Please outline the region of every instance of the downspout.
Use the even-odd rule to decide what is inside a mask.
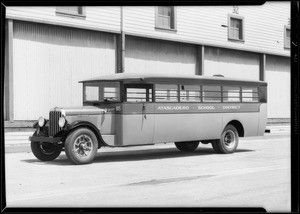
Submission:
[[[121,18],[120,22],[121,20],[120,26],[121,24],[121,54],[120,58],[121,64],[121,69],[120,73],[124,73],[125,69],[125,40],[124,23],[124,17],[123,6],[121,6]]]

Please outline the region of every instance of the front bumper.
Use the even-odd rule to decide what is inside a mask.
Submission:
[[[54,138],[49,137],[37,136],[31,136],[30,138],[29,136],[29,141],[36,142],[44,142],[53,143],[57,143],[62,141],[62,138],[58,137],[52,137]]]

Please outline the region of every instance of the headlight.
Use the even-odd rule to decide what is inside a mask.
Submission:
[[[38,124],[41,128],[42,127],[45,125],[46,120],[42,117],[41,116],[38,120]]]
[[[66,122],[66,119],[64,117],[60,117],[59,120],[59,125],[61,128],[65,126]]]

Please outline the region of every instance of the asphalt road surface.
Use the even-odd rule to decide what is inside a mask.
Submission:
[[[101,148],[98,152],[97,156],[93,163],[88,165],[72,165],[67,159],[63,152],[57,160],[50,162],[42,162],[36,159],[32,153],[9,153],[5,154],[6,168],[6,185],[7,207],[262,207],[271,212],[287,212],[291,210],[290,163],[290,136],[268,134],[264,137],[241,138],[237,151],[233,154],[215,154],[210,144],[206,145],[200,144],[198,149],[192,153],[186,153],[178,151],[173,144],[164,144],[151,146],[124,148]]]

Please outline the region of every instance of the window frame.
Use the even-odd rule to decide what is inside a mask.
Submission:
[[[117,85],[116,90],[117,88],[116,93],[117,97],[116,100],[112,100],[108,102],[118,103],[123,101],[120,99],[122,98],[121,91],[121,86],[120,82],[116,81],[106,81],[104,82],[87,82],[83,84],[82,91],[82,99],[83,103],[101,103],[106,102],[104,97],[104,87],[106,87],[111,84],[111,85],[115,84]],[[86,87],[98,87],[98,100],[87,100],[86,97]],[[101,91],[102,89],[103,91]],[[101,100],[102,98],[103,100]],[[102,85],[103,84],[105,85]]]
[[[177,20],[176,22],[177,18],[176,7],[174,6],[164,6],[165,7],[169,7],[171,8],[171,12],[170,23],[171,24],[170,28],[168,28],[164,26],[159,25],[158,19],[160,18],[158,12],[158,8],[163,6],[157,6],[155,8],[155,29],[160,30],[164,30],[176,32],[177,30]],[[172,27],[173,24],[173,29]]]
[[[141,84],[129,83],[125,83],[123,86],[124,90],[124,94],[122,98],[123,101],[121,102],[130,103],[153,103],[154,101],[154,88],[153,90],[154,85],[152,84]],[[145,92],[146,97],[146,101],[128,101],[127,98],[128,100],[127,93],[127,88],[146,89],[146,94]],[[138,99],[137,96],[136,98]],[[151,93],[150,91],[151,89]],[[151,98],[150,96],[151,94]],[[131,99],[133,99],[132,97]]]
[[[178,96],[180,96],[179,92],[180,94],[179,85],[181,84],[175,83],[154,83],[153,86],[154,99],[152,100],[156,103],[180,103],[180,97]],[[161,89],[157,89],[157,85],[174,85],[176,86],[176,90],[175,89],[173,90],[172,88],[172,91],[176,91],[177,92],[177,95],[175,96],[171,96],[170,93],[171,90],[167,91],[166,99],[167,97],[167,99],[172,97],[176,97],[177,100],[175,101],[170,100],[162,101],[157,101],[157,97],[163,97],[161,96],[157,96],[157,91],[162,91]]]
[[[286,49],[290,49],[291,39],[291,30],[290,26],[286,25],[284,27],[284,48]],[[289,30],[290,31],[289,44],[287,44],[286,39],[288,38],[287,35],[287,30]]]
[[[75,6],[78,7],[78,11],[80,7],[82,11],[82,14],[77,13],[73,13],[63,9],[65,7],[67,8],[68,6],[56,6],[56,15],[66,16],[76,18],[85,18],[86,16],[86,8],[83,6]]]
[[[228,40],[233,41],[245,42],[245,18],[242,16],[235,15],[233,14],[228,14]],[[231,36],[230,37],[231,25],[231,21],[232,17],[233,19],[237,19],[241,21],[242,34],[242,38],[241,39],[239,38],[235,38]]]

